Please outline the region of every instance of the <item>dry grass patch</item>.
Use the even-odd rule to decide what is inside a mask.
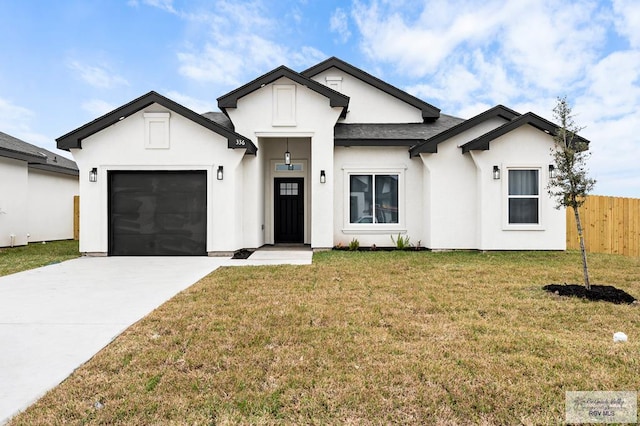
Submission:
[[[563,422],[565,390],[638,390],[640,325],[639,306],[587,302],[554,297],[540,289],[544,284],[580,280],[580,259],[577,253],[529,253],[329,252],[316,255],[312,266],[222,268],[183,292],[132,327],[59,386],[11,423],[16,424],[461,424],[547,424]],[[594,254],[590,257],[594,283],[612,283],[636,296],[640,294],[640,259]],[[612,333],[625,330],[631,340],[625,344],[613,344]]]

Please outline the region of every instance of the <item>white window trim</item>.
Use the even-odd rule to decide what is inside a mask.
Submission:
[[[547,197],[543,196],[546,186],[546,180],[543,180],[544,174],[544,166],[539,165],[505,165],[501,167],[502,173],[502,216],[503,230],[508,231],[544,231],[546,228],[546,223]],[[538,224],[515,224],[509,223],[509,201],[510,197],[509,192],[509,170],[538,170]],[[532,196],[528,196],[524,198],[532,198]]]
[[[343,227],[342,232],[345,234],[377,234],[406,233],[406,207],[405,174],[407,167],[406,165],[396,165],[398,166],[382,167],[346,166],[342,168],[343,172],[344,188],[343,192],[344,196],[343,201]],[[362,223],[350,223],[350,175],[389,175],[391,174],[398,175],[398,224]]]

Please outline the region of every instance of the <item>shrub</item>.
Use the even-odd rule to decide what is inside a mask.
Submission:
[[[408,235],[404,236],[403,236],[399,233],[396,239],[392,234],[391,237],[392,241],[398,250],[403,250],[407,249],[411,247],[410,241],[410,237]]]

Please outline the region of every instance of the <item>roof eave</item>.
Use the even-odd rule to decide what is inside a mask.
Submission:
[[[209,129],[228,139],[229,148],[245,148],[258,151],[251,140],[222,126],[215,122],[153,91],[144,95],[98,118],[83,126],[56,139],[57,145],[59,149],[63,149],[68,151],[72,148],[82,148],[82,140],[122,120],[155,103],[163,106],[183,116],[188,119]],[[243,145],[237,147],[238,141],[244,141]]]
[[[379,89],[392,96],[421,110],[423,121],[427,122],[437,120],[440,116],[440,109],[394,86],[336,57],[332,57],[300,73],[306,77],[310,78],[330,68],[335,67]]]

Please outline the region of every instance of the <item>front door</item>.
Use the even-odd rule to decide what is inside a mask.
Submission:
[[[304,196],[303,192],[304,182],[304,178],[274,178],[274,237],[275,243],[304,243]]]

